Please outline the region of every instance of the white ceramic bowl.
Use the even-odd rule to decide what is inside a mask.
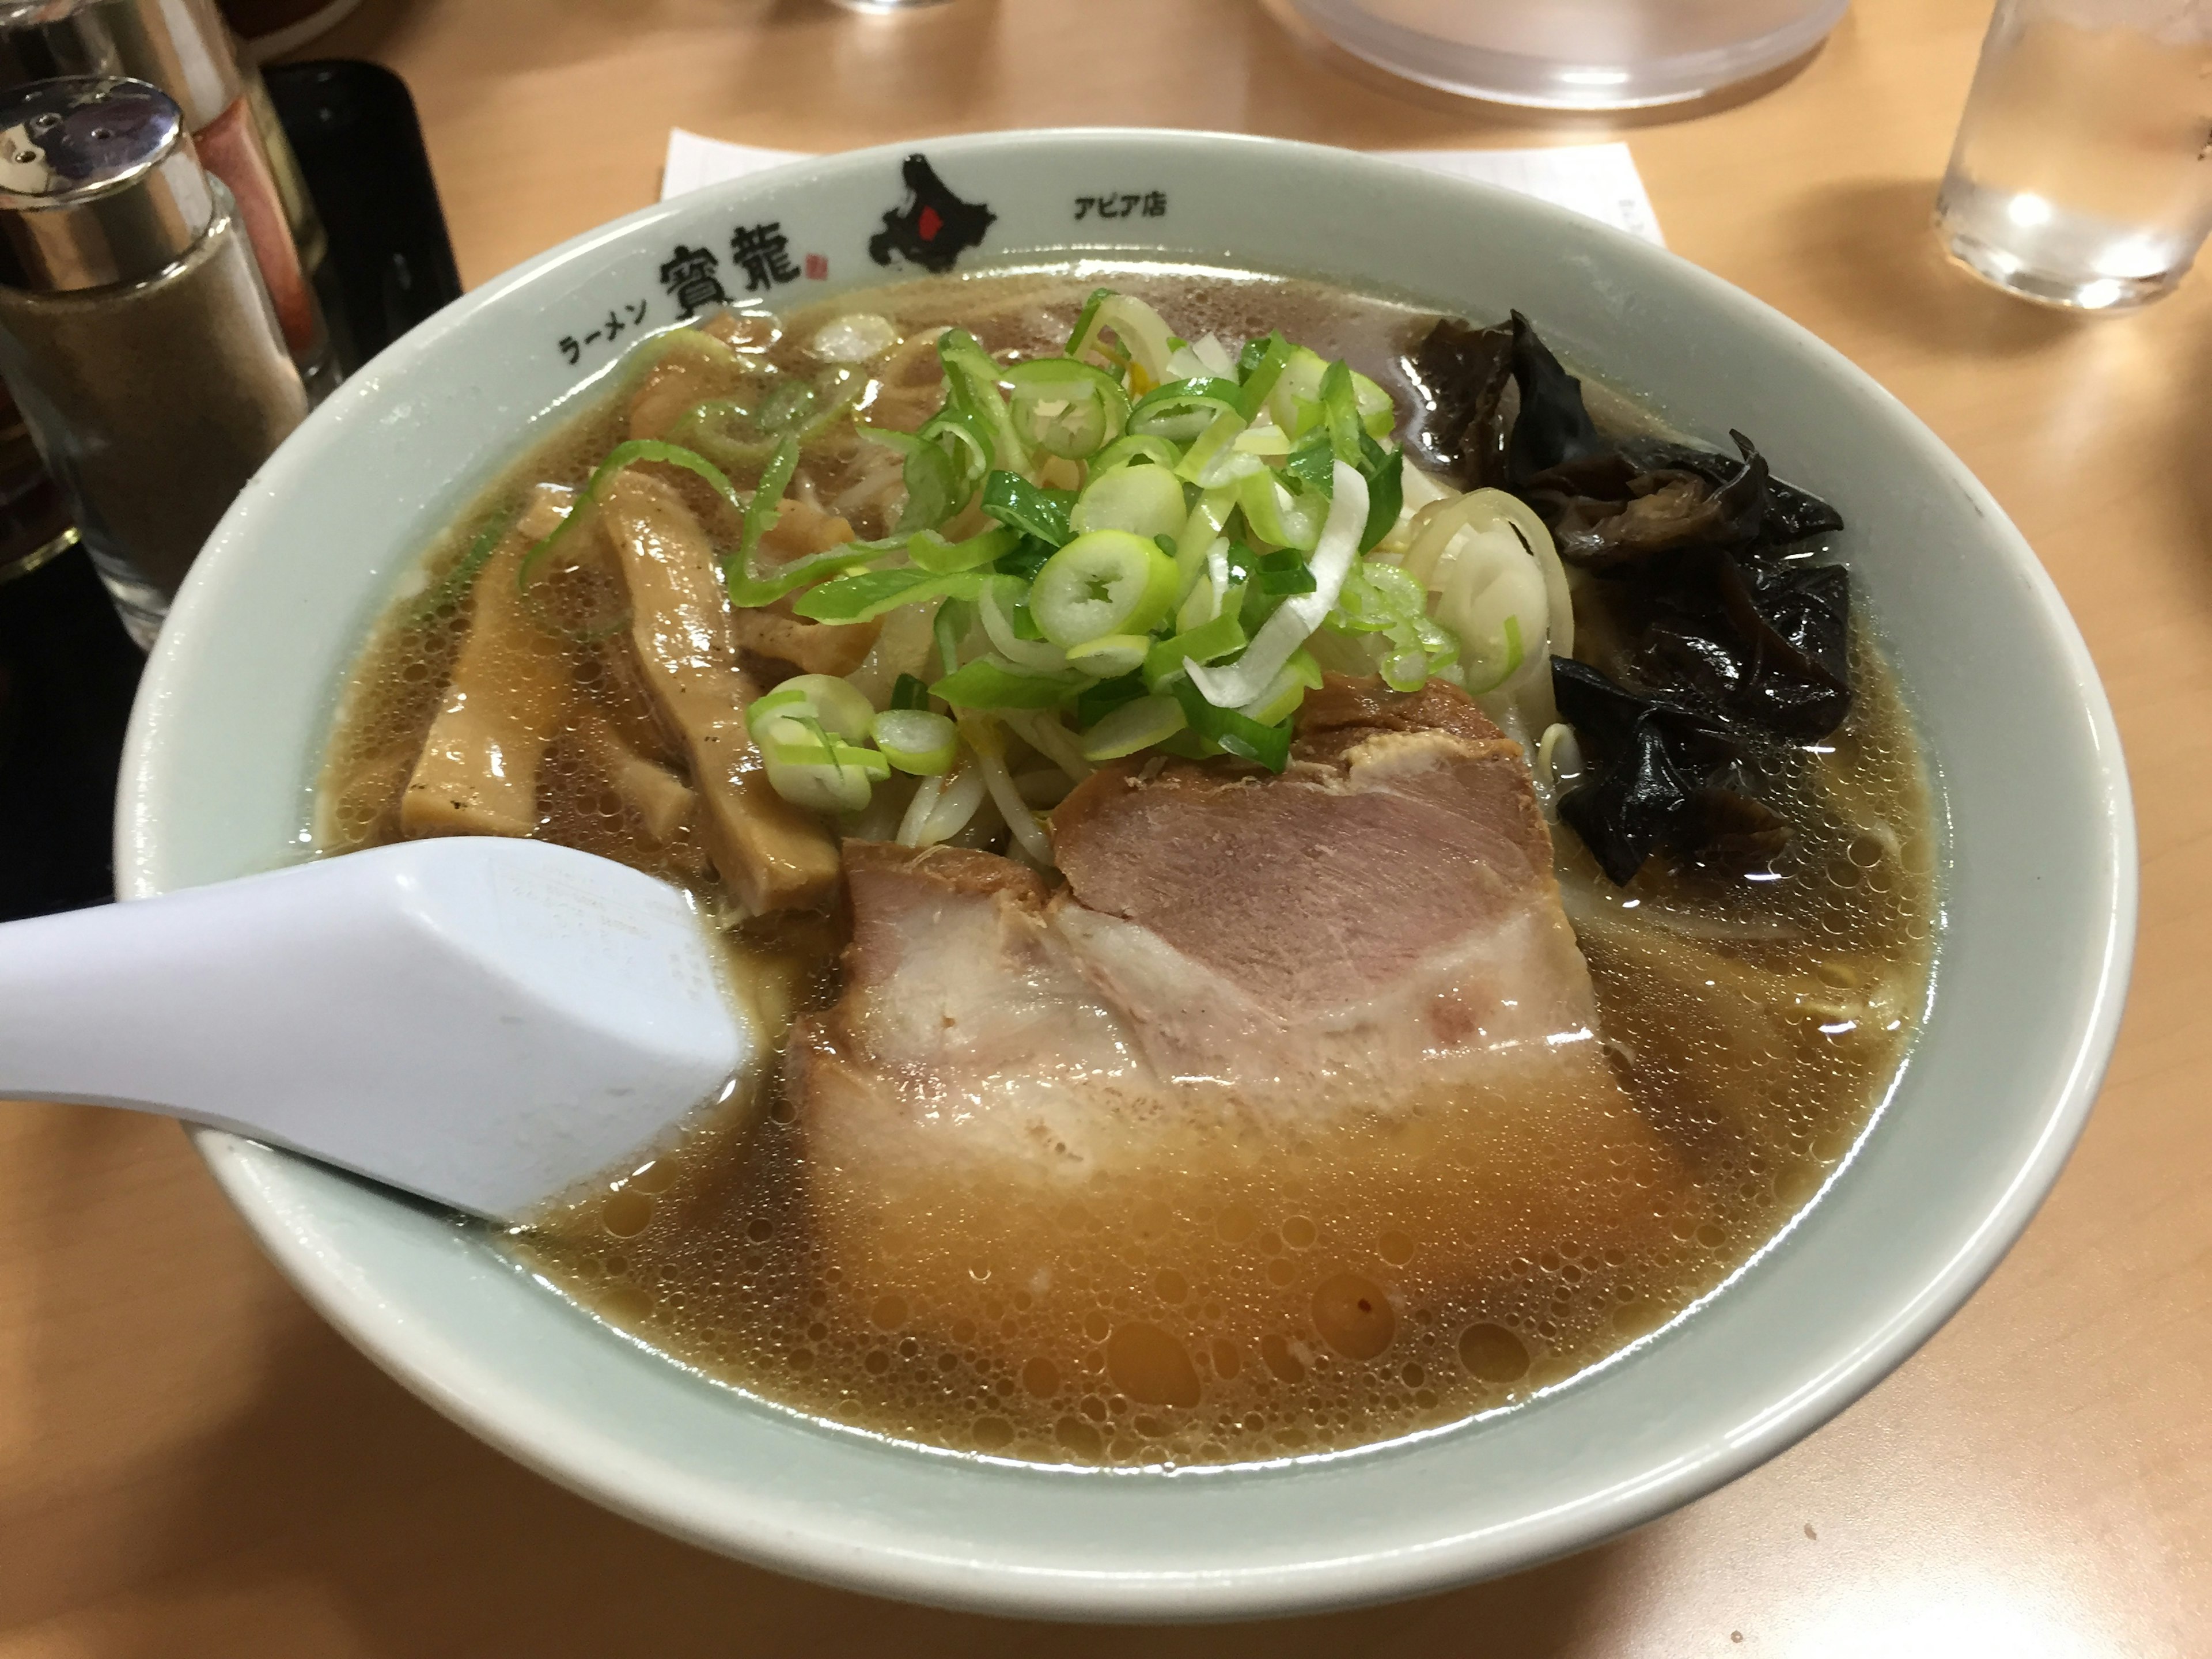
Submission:
[[[660,272],[678,246],[727,251],[735,227],[780,223],[793,264],[825,258],[828,283],[800,276],[777,300],[885,278],[867,245],[902,198],[901,161],[918,147],[955,191],[997,216],[963,267],[1086,246],[1290,271],[1398,291],[1482,318],[1526,308],[1555,344],[1709,437],[1747,429],[1784,475],[1836,501],[1852,526],[1843,544],[1942,775],[1944,931],[1932,1013],[1900,1085],[1855,1154],[1796,1225],[1704,1304],[1600,1370],[1490,1420],[1325,1462],[1179,1475],[1034,1469],[898,1447],[824,1426],[707,1382],[595,1325],[445,1217],[259,1146],[210,1133],[201,1143],[218,1178],[279,1263],[331,1321],[410,1387],[493,1444],[607,1505],[700,1544],[821,1580],[933,1602],[1042,1615],[1174,1618],[1279,1613],[1411,1594],[1528,1565],[1648,1519],[1745,1471],[1824,1421],[1899,1363],[1966,1297],[2021,1229],[2057,1173],[2094,1097],[2122,1005],[2136,899],[2131,814],[2116,730],[2082,643],[2035,557],[1981,486],[1921,423],[1839,356],[1760,303],[1675,258],[1560,210],[1349,153],[1232,137],[1097,131],[963,137],[797,164],[653,207],[553,251],[469,295],[384,353],[287,441],[213,536],[162,635],[137,707],[125,767],[117,868],[132,897],[264,868],[301,856],[308,782],[349,662],[419,550],[623,344],[605,339],[608,319],[672,319]],[[1076,204],[1104,191],[1164,201],[1103,222]]]

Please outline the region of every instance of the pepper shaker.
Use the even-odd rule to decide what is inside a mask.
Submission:
[[[264,122],[237,61],[228,31],[210,0],[0,0],[0,88],[46,78],[95,75],[139,78],[161,88],[178,104],[203,167],[226,184],[271,295],[289,349],[315,402],[334,387],[339,377],[330,333],[312,281],[323,252],[320,228],[303,192],[290,191],[297,170],[281,129]]]
[[[307,400],[228,190],[201,168],[176,103],[143,81],[72,76],[0,92],[0,249],[15,268],[0,271],[0,368],[53,477],[71,499],[82,537],[135,639],[147,646],[202,543],[241,486],[307,413]]]

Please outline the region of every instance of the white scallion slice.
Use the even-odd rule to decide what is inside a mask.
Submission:
[[[1077,537],[1052,556],[1037,574],[1030,592],[1030,614],[1047,639],[1065,648],[1113,635],[1146,633],[1167,615],[1180,584],[1176,564],[1152,540],[1121,531],[1103,530]]]
[[[994,581],[983,592],[978,605],[978,617],[993,647],[1009,663],[1027,672],[1043,675],[1064,674],[1068,665],[1063,651],[1057,644],[1021,638],[1015,629],[1012,611],[1021,594],[1019,578],[1006,576]]]
[[[922,709],[893,709],[874,715],[871,729],[878,749],[894,769],[923,777],[949,771],[957,753],[957,731],[953,720],[942,714]]]
[[[1334,463],[1332,500],[1309,566],[1316,584],[1314,592],[1287,597],[1262,626],[1242,657],[1223,667],[1212,669],[1188,660],[1185,668],[1200,695],[1217,708],[1237,709],[1254,702],[1270,689],[1278,673],[1333,608],[1356,556],[1370,499],[1365,479],[1340,459]]]
[[[1264,693],[1237,712],[1261,725],[1276,726],[1300,708],[1307,690],[1319,688],[1323,679],[1319,665],[1308,651],[1301,649],[1294,653]]]
[[[1082,735],[1082,754],[1086,760],[1099,763],[1127,756],[1164,741],[1183,729],[1188,722],[1181,706],[1173,696],[1147,696],[1123,704],[1107,714]]]
[[[1127,395],[1118,380],[1094,367],[1066,358],[1033,359],[1012,365],[1002,373],[1012,389],[1008,408],[1016,429],[1030,446],[1066,460],[1090,457],[1121,437],[1131,408]]]
[[[751,703],[746,710],[747,725],[757,742],[766,740],[763,723],[776,714],[809,714],[832,735],[854,744],[866,739],[875,711],[866,696],[842,678],[821,674],[806,674],[785,680]]]
[[[900,825],[897,836],[900,844],[911,847],[939,845],[967,827],[988,793],[981,770],[970,758],[965,758],[951,774],[924,778]]]
[[[1123,466],[1094,478],[1086,485],[1070,513],[1070,528],[1079,536],[1099,530],[1119,530],[1150,539],[1159,535],[1177,535],[1182,529],[1188,515],[1184,487],[1169,468],[1151,465]]]
[[[1066,650],[1069,666],[1100,679],[1114,678],[1132,672],[1142,665],[1154,641],[1148,635],[1120,634],[1106,635]]]
[[[1324,515],[1324,506],[1311,495],[1294,495],[1279,482],[1273,470],[1264,466],[1237,481],[1237,501],[1254,534],[1269,545],[1309,550],[1316,544]]]
[[[1164,319],[1148,304],[1127,295],[1109,294],[1087,310],[1076,337],[1071,341],[1067,355],[1080,361],[1087,351],[1098,350],[1104,356],[1100,336],[1110,331],[1146,386],[1156,386],[1171,379],[1167,365],[1171,351],[1170,331]]]
[[[822,724],[811,717],[781,713],[770,714],[757,736],[769,785],[787,801],[811,810],[845,813],[860,811],[868,805],[874,783],[890,775],[889,762],[878,752],[824,737]]]

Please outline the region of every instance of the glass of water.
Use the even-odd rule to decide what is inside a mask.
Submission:
[[[2182,277],[2212,226],[2212,0],[1999,0],[1937,203],[1937,226],[1950,255],[1979,276],[2014,293],[2055,305],[2098,311],[2136,306],[2167,293]]]

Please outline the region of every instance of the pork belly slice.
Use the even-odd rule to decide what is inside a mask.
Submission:
[[[835,842],[820,821],[775,793],[746,727],[744,713],[758,690],[738,666],[720,574],[708,536],[680,497],[663,482],[633,468],[622,474],[607,490],[603,518],[617,554],[632,610],[630,636],[639,669],[661,721],[685,756],[699,799],[708,853],[723,879],[753,912],[819,906],[834,890],[839,867]]]
[[[825,1241],[856,1278],[902,1273],[924,1298],[957,1300],[980,1255],[1024,1282],[1053,1255],[1055,1202],[1199,1203],[1278,1160],[1323,1167],[1354,1231],[1403,1211],[1461,1273],[1489,1275],[1533,1249],[1632,1246],[1656,1226],[1651,1194],[1681,1186],[1681,1167],[1638,1115],[1603,1060],[1589,977],[1559,905],[1547,836],[1517,750],[1457,694],[1425,704],[1336,684],[1318,694],[1289,769],[1279,778],[1224,762],[1116,764],[1088,779],[1052,816],[1060,888],[990,854],[848,843],[844,857],[854,927],[842,1000],[794,1031],[786,1075],[806,1141],[816,1210]]]

